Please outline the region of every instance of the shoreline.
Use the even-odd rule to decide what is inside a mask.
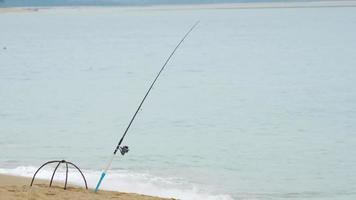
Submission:
[[[88,199],[95,200],[115,199],[122,200],[168,200],[167,198],[163,198],[133,193],[128,193],[109,191],[102,190],[95,194],[91,189],[85,190],[84,188],[71,185],[67,187],[67,191],[63,189],[62,183],[54,183],[52,187],[48,187],[48,181],[42,180],[38,180],[34,183],[33,187],[29,187],[30,182],[32,178],[4,174],[0,174],[0,197],[5,199],[18,200],[48,200],[46,199],[55,200],[65,199],[86,200]],[[172,200],[174,198],[168,198]]]
[[[336,0],[325,0],[323,1],[297,2],[268,2],[258,3],[254,2],[246,3],[223,3],[201,4],[185,4],[163,5],[150,5],[128,6],[112,5],[114,6],[103,6],[93,5],[83,6],[79,5],[57,6],[47,6],[13,7],[0,7],[0,14],[7,13],[23,13],[36,12],[46,10],[58,9],[77,10],[84,10],[99,9],[112,10],[110,9],[129,11],[143,11],[141,10],[154,11],[186,10],[226,9],[276,9],[299,8],[326,8],[349,7],[356,7],[356,0],[334,1]]]

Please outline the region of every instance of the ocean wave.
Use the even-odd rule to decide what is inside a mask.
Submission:
[[[110,170],[104,180],[101,186],[101,189],[105,190],[138,193],[148,195],[187,200],[198,200],[202,199],[207,200],[230,200],[234,199],[230,195],[224,194],[213,194],[201,186],[199,185],[190,183],[182,179],[176,178],[166,178],[160,177],[147,173],[141,173],[124,170]],[[10,169],[0,168],[0,173],[5,174],[27,177],[32,177],[38,167],[30,166],[20,166]],[[82,170],[88,182],[88,187],[94,188],[101,173],[100,171],[88,170]],[[79,172],[72,168],[70,168],[68,180],[69,183],[84,187],[84,182]],[[53,172],[53,166],[44,168],[36,175],[36,179],[47,179],[49,180]],[[64,181],[65,177],[65,166],[60,166],[54,178],[55,181]]]

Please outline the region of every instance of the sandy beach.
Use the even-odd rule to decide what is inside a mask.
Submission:
[[[118,192],[102,191],[95,193],[91,190],[86,190],[82,188],[70,186],[67,190],[64,190],[60,183],[55,184],[53,187],[49,188],[48,183],[44,181],[38,181],[37,179],[35,185],[31,188],[29,187],[30,179],[22,177],[5,175],[0,174],[0,200],[52,200],[56,199],[95,200],[113,199],[124,200],[164,200],[165,198],[154,197],[150,196],[142,195],[131,193],[122,193]]]

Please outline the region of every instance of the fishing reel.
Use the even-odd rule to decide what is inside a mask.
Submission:
[[[121,154],[124,155],[129,152],[129,148],[130,147],[126,146],[121,147],[120,145],[119,149]]]

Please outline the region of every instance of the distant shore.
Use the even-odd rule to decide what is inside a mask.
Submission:
[[[337,1],[331,0],[329,1],[322,1],[300,2],[275,2],[253,3],[231,3],[209,4],[187,4],[183,5],[179,4],[175,5],[158,5],[136,6],[72,6],[50,7],[0,7],[0,13],[15,13],[34,12],[56,8],[69,9],[90,9],[99,9],[97,8],[106,9],[111,9],[134,10],[179,10],[212,9],[261,9],[284,8],[307,8],[340,7],[356,7],[356,0],[342,1]]]
[[[70,187],[66,190],[64,190],[62,185],[55,185],[49,189],[48,185],[48,181],[38,181],[37,179],[35,184],[31,189],[29,186],[31,180],[29,178],[0,174],[0,195],[1,199],[8,200],[60,200],[64,199],[83,200],[104,200],[108,199],[127,200],[168,200],[163,198],[149,196],[131,193],[127,193],[104,191],[100,191],[97,193],[95,193],[90,190],[86,190],[82,188],[74,187]]]

